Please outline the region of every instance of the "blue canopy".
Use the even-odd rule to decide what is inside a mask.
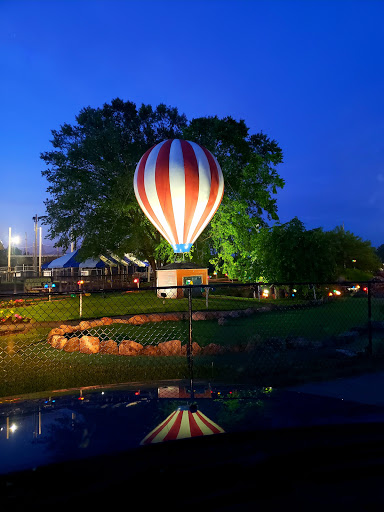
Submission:
[[[44,269],[79,268],[104,268],[108,266],[116,266],[120,264],[127,266],[131,264],[135,264],[142,267],[150,265],[147,262],[143,262],[134,257],[132,254],[127,254],[122,258],[120,258],[115,255],[101,255],[99,259],[89,258],[83,262],[78,261],[76,257],[79,251],[80,250],[76,250],[60,257],[48,263],[44,263],[41,268]]]
[[[83,262],[82,261],[79,265],[79,268],[105,268],[106,266],[106,264],[100,259],[96,260],[91,258],[88,258],[88,259]]]
[[[42,265],[42,269],[50,269],[71,268],[78,268],[80,263],[76,260],[76,255],[78,254],[78,250],[71,252],[60,257],[54,260],[47,264]]]

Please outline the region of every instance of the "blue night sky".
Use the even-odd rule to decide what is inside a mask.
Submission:
[[[189,118],[214,115],[244,119],[253,133],[261,130],[281,145],[285,160],[278,171],[287,185],[277,196],[280,220],[285,222],[296,216],[303,221],[308,229],[321,226],[328,230],[340,225],[378,246],[384,242],[382,223],[384,211],[384,1],[289,1],[208,1],[66,1],[0,0],[0,49],[1,69],[0,92],[1,131],[0,138],[0,239],[8,246],[8,227],[23,238],[28,231],[28,246],[33,246],[33,214],[43,215],[46,183],[40,174],[45,164],[39,159],[40,152],[50,149],[51,131],[65,122],[73,123],[78,112],[85,106],[97,107],[117,97],[134,102],[175,106]],[[52,242],[44,241],[46,251]]]

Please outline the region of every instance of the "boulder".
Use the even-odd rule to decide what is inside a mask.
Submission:
[[[207,311],[206,313],[205,311],[205,319],[208,320],[213,320],[220,319],[218,318],[229,316],[222,313],[224,312],[211,311]]]
[[[88,321],[81,321],[79,325],[79,329],[82,330],[86,330],[91,328],[91,323]]]
[[[102,341],[100,342],[100,346],[99,353],[102,354],[112,354],[117,355],[119,354],[119,350],[118,345],[114,340],[105,340],[107,341]]]
[[[94,319],[96,320],[91,320],[89,321],[90,327],[88,328],[93,328],[101,326],[105,325],[104,324],[102,319]]]
[[[100,349],[100,341],[98,337],[88,336],[82,336],[80,339],[80,352],[82,353],[91,354],[98,353]]]
[[[135,315],[129,319],[127,323],[131,324],[132,325],[141,325],[150,321],[147,315]]]
[[[181,341],[179,340],[170,340],[170,341],[159,343],[158,346],[159,355],[171,356],[175,356],[182,355],[181,346]]]
[[[141,355],[152,356],[157,356],[159,355],[159,351],[157,346],[152,345],[148,345],[144,347],[141,353]]]
[[[55,335],[59,335],[61,336],[65,334],[65,330],[64,329],[60,327],[61,328],[55,328],[50,331],[48,335],[48,337],[54,336]]]
[[[75,329],[76,331],[76,327],[68,325],[60,325],[59,329],[63,330],[64,333],[70,333],[74,332]]]
[[[202,353],[202,349],[198,343],[197,342],[193,342],[192,345],[192,356],[194,356]],[[181,355],[186,356],[187,354],[187,346],[186,344],[181,346]]]
[[[142,315],[143,316],[147,317],[146,318],[145,322],[154,322],[152,323],[160,322],[166,319],[166,317],[165,319],[166,314],[160,313],[153,313],[155,314]],[[141,316],[140,314],[136,316]]]
[[[240,344],[235,344],[230,346],[229,348],[231,352],[239,353],[240,352],[244,352],[246,349],[247,345],[246,344],[238,343]]]
[[[250,316],[254,314],[255,312],[254,308],[248,308],[244,310],[244,315],[246,316]]]
[[[59,350],[63,349],[64,346],[68,340],[67,339],[65,336],[55,335],[54,335],[49,338],[51,346],[54,348],[61,349]]]
[[[200,346],[197,342],[193,342],[192,345],[192,351],[193,355],[200,354],[202,352],[202,348]]]
[[[67,352],[75,352],[80,350],[80,339],[77,337],[73,337],[69,339],[63,347],[63,350]]]
[[[169,321],[180,321],[184,319],[184,313],[179,313],[175,312],[177,313],[165,313],[160,315],[156,315],[159,317],[160,316],[162,320]]]
[[[219,319],[218,317],[218,325],[219,325],[223,326],[228,324],[228,320],[224,317],[220,317]]]
[[[225,352],[225,350],[223,346],[216,344],[212,343],[210,344],[209,344],[202,349],[202,353],[205,355],[216,355],[221,354]]]
[[[192,313],[192,320],[195,321],[199,321],[206,320],[207,318],[207,313],[205,312],[197,311]]]
[[[143,345],[134,341],[130,340],[123,340],[119,345],[119,354],[122,355],[132,356],[136,356],[140,354],[143,348]]]
[[[257,308],[257,312],[269,312],[273,309],[272,306],[264,306]]]
[[[100,320],[102,321],[102,325],[111,325],[113,322],[114,321],[110,318],[108,317],[104,317]]]

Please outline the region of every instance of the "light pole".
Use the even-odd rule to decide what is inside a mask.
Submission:
[[[39,276],[41,276],[42,257],[42,227],[40,227],[39,230]]]
[[[10,276],[11,268],[11,248],[12,230],[10,226],[9,228],[8,245],[8,272]]]
[[[11,270],[11,262],[12,246],[12,242],[16,244],[19,243],[20,239],[20,237],[18,236],[14,236],[12,239],[12,229],[13,228],[9,227],[8,247],[8,273],[10,278]]]
[[[32,217],[32,218],[34,222],[34,229],[35,233],[34,248],[33,261],[34,271],[37,277],[38,271],[38,223],[40,219],[44,218],[44,216],[40,216],[40,218],[36,213],[36,215]],[[40,232],[40,237],[41,235],[41,230]]]

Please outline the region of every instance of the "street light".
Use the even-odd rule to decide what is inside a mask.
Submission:
[[[12,237],[12,229],[13,228],[9,227],[8,247],[8,271],[10,274],[11,270],[11,259],[12,247],[12,243],[14,244],[18,244],[20,241],[20,237],[16,235],[17,236]]]

